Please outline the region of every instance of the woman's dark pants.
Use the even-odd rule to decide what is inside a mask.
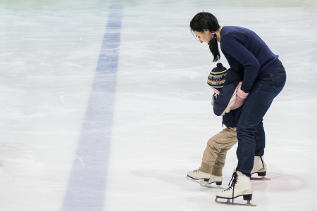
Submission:
[[[242,110],[237,127],[238,147],[237,149],[238,165],[236,170],[241,172],[249,176],[253,167],[254,159],[255,155],[261,156],[264,154],[265,142],[265,134],[263,126],[263,118],[272,103],[273,99],[280,93],[285,84],[286,78],[286,74],[284,68],[281,67],[275,71],[274,70],[274,74],[263,74],[255,83],[249,95],[245,101]]]

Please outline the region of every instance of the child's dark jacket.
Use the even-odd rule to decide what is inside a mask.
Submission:
[[[213,107],[214,113],[218,116],[224,115],[223,116],[223,124],[227,127],[236,127],[240,116],[242,107],[239,108],[234,110],[230,110],[229,106],[228,106],[230,102],[235,96],[236,89],[239,83],[242,79],[242,76],[241,76],[236,72],[229,69],[225,79],[225,82],[222,89],[221,90],[219,95],[213,95]]]

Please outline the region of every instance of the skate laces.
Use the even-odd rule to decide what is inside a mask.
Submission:
[[[234,172],[232,175],[231,179],[228,185],[228,188],[223,191],[230,191],[232,188],[232,203],[235,203],[233,202],[234,198],[234,192],[235,184],[236,184],[238,179],[238,175],[237,172]]]
[[[232,189],[234,190],[234,187],[237,182],[237,178],[238,176],[236,172],[234,172],[229,183],[228,184],[228,188],[223,191],[228,191]]]
[[[264,167],[264,162],[262,158],[262,156],[260,156],[261,161],[262,165],[262,169],[264,169],[265,165]]]
[[[236,172],[235,171],[232,175],[231,179],[228,184],[228,188],[224,190],[232,189],[231,188],[236,184],[237,180],[237,176],[238,176]]]

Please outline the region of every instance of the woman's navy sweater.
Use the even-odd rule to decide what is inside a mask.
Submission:
[[[281,65],[281,63],[278,58],[278,56],[273,53],[262,39],[254,32],[248,29],[242,27],[232,26],[223,26],[221,32],[221,38],[220,45],[221,49],[227,60],[229,64],[232,69],[240,74],[244,74],[243,82],[241,89],[246,92],[250,91],[256,79],[264,73],[270,73],[275,70],[274,66]]]

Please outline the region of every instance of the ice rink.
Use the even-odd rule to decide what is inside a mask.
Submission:
[[[179,0],[173,1],[161,0],[0,0],[0,120],[0,211],[216,211],[229,210],[316,211],[317,190],[317,131],[316,126],[317,110],[317,73],[316,69],[317,47],[317,0]],[[199,43],[193,36],[189,28],[189,21],[199,11],[207,11],[216,15],[221,25],[236,25],[249,28],[257,32],[280,58],[287,70],[287,82],[283,91],[275,100],[265,118],[266,140],[265,160],[268,166],[268,176],[271,180],[253,181],[253,202],[257,207],[246,207],[215,204],[214,198],[219,189],[202,187],[185,179],[186,172],[199,168],[203,151],[208,139],[222,129],[221,118],[214,115],[210,103],[212,93],[206,82],[210,70],[215,66],[207,45]],[[227,186],[237,162],[235,147],[229,151],[224,169],[223,188]],[[223,55],[220,62],[229,67]]]

